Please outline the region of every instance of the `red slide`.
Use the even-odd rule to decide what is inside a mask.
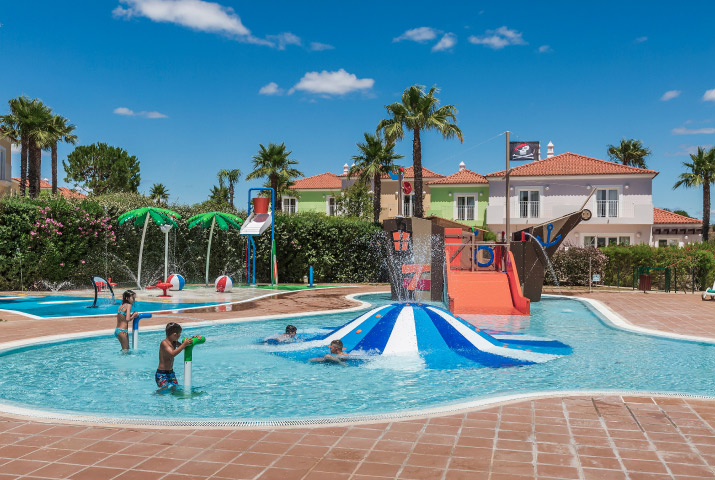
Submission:
[[[465,248],[450,264],[447,269],[447,280],[449,303],[449,310],[455,314],[530,315],[530,300],[523,296],[512,253],[508,253],[505,272],[494,269],[483,268],[465,269],[459,255],[470,255],[471,250]],[[460,247],[461,242],[455,242],[448,236],[461,234],[461,230],[448,228],[444,230],[447,236],[445,243],[447,260],[453,257]]]

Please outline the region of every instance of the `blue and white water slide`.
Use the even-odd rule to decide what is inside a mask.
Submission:
[[[407,303],[397,303],[372,309],[326,335],[288,346],[280,352],[287,356],[302,359],[305,355],[296,354],[300,351],[306,351],[313,355],[327,353],[327,346],[334,340],[341,339],[345,351],[350,353],[350,357],[363,359],[370,356],[421,355],[430,368],[451,368],[455,362],[444,362],[446,353],[453,356],[455,354],[484,366],[493,367],[526,365],[545,362],[572,353],[571,347],[555,340],[522,335],[506,335],[492,336],[467,322],[438,307],[423,304]]]

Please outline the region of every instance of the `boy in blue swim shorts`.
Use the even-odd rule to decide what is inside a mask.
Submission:
[[[177,323],[171,322],[166,325],[166,338],[160,343],[159,358],[159,365],[155,375],[155,381],[160,390],[176,387],[178,383],[173,369],[174,357],[192,343],[192,338],[187,338],[182,344],[178,341],[182,331],[182,327]]]

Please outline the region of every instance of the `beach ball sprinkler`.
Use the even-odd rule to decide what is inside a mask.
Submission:
[[[217,277],[215,284],[217,293],[218,292],[226,293],[231,292],[233,283],[231,277],[224,275]]]
[[[185,280],[183,276],[178,274],[170,274],[167,279],[167,283],[169,283],[173,286],[169,289],[172,291],[180,291],[184,288],[185,284]]]

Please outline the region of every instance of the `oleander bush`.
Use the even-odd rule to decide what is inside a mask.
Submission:
[[[561,248],[554,254],[551,260],[552,265],[560,286],[561,285],[568,285],[581,286],[588,285],[589,277],[589,272],[603,276],[604,270],[608,260],[607,257],[600,249],[592,247],[587,248],[572,246],[568,246],[568,248]],[[545,284],[554,285],[555,283],[552,274],[547,267],[544,279]]]

